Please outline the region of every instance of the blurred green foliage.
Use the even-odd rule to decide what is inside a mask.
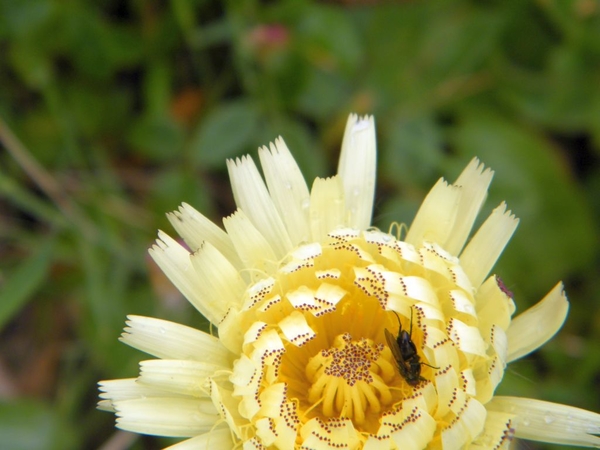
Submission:
[[[0,440],[11,449],[70,449],[99,447],[115,432],[113,416],[95,410],[97,379],[135,376],[137,361],[145,357],[116,341],[127,314],[146,314],[207,328],[206,321],[191,310],[145,256],[158,227],[173,233],[163,214],[186,201],[216,220],[234,210],[225,170],[225,159],[252,152],[282,134],[309,179],[333,173],[348,112],[376,115],[380,168],[375,222],[385,230],[392,221],[409,222],[427,191],[441,174],[452,180],[474,155],[496,171],[486,211],[505,199],[522,223],[496,270],[515,294],[520,311],[539,300],[559,279],[564,279],[573,306],[564,329],[542,350],[510,366],[500,393],[535,397],[600,411],[600,239],[600,5],[596,0],[412,1],[321,2],[288,0],[279,2],[183,0],[161,1],[105,0],[0,0],[0,135],[4,150],[0,154],[0,333]],[[142,437],[131,448],[157,448],[166,442]]]

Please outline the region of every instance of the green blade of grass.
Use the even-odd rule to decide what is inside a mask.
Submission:
[[[6,281],[0,290],[0,331],[13,316],[32,296],[40,287],[46,278],[51,259],[52,252],[54,245],[54,239],[50,239],[40,247],[38,251],[22,263],[14,270],[6,274]]]

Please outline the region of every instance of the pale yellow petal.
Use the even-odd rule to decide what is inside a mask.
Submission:
[[[151,435],[177,437],[190,437],[205,433],[211,429],[220,416],[210,399],[174,398],[155,398],[115,401],[115,408],[117,412],[117,427],[124,430]]]
[[[442,246],[450,253],[457,256],[461,251],[470,233],[476,218],[487,195],[488,188],[493,177],[493,172],[489,168],[484,170],[484,166],[477,158],[473,158],[453,185],[461,187],[460,199],[457,208],[457,212],[455,221],[448,239],[444,242],[437,242]]]
[[[501,289],[498,278],[493,274],[482,284],[475,294],[477,315],[479,322],[479,327],[483,335],[487,335],[495,324],[504,330],[510,325],[511,317],[515,310],[515,305],[513,299],[505,292]]]
[[[224,423],[223,425],[208,432],[194,437],[168,447],[164,450],[198,450],[229,449],[234,448],[234,443],[232,439],[232,433]]]
[[[400,417],[391,416],[390,419],[398,419],[402,418],[394,428],[398,428],[391,433],[392,439],[398,449],[407,450],[417,450],[425,448],[433,436],[436,426],[435,420],[424,410],[417,408],[408,409],[403,407],[402,412]],[[384,426],[387,422],[394,427],[394,421],[388,419],[383,422]]]
[[[240,427],[248,423],[242,418],[237,407],[238,401],[232,397],[232,392],[211,379],[210,390],[212,402],[219,414],[221,419],[225,421],[229,427],[230,430],[239,438],[241,438],[241,432]],[[216,419],[213,424],[217,422]]]
[[[503,203],[495,209],[469,242],[460,256],[460,264],[471,281],[472,285],[476,288],[480,286],[489,273],[515,231],[519,221],[512,215],[511,211],[506,209],[506,205]]]
[[[324,449],[347,448],[352,449],[357,448],[360,441],[359,436],[351,420],[345,419],[330,418],[326,424],[318,418],[313,418],[303,425],[301,429],[301,433],[303,440],[303,446],[308,449]]]
[[[455,318],[450,318],[447,327],[448,337],[464,352],[472,355],[485,356],[486,347],[478,328],[473,326],[469,326],[460,320]]]
[[[191,261],[197,275],[197,287],[202,299],[202,310],[207,312],[206,317],[213,323],[218,325],[223,319],[229,308],[241,306],[246,285],[236,268],[209,242],[205,242],[191,257]]]
[[[312,239],[318,242],[324,242],[328,234],[337,229],[345,227],[347,221],[343,188],[340,178],[336,176],[326,179],[316,178],[312,186],[309,216]]]
[[[245,268],[249,270],[250,276],[253,281],[263,278],[265,273],[270,273],[274,271],[277,266],[278,260],[273,249],[267,240],[240,209],[230,216],[224,219],[224,225],[228,233],[232,240]]]
[[[475,439],[469,448],[471,450],[508,449],[514,437],[515,432],[513,423],[514,415],[509,413],[493,411],[488,410],[487,413],[483,432]]]
[[[600,414],[569,406],[544,401],[525,398],[495,396],[486,406],[489,411],[497,411],[515,415],[515,436],[520,438],[563,445],[584,446],[600,448]]]
[[[197,397],[208,396],[208,378],[216,373],[221,372],[225,370],[230,371],[228,367],[215,364],[211,362],[206,362],[186,360],[149,360],[140,362],[140,375],[137,381],[143,386],[154,387],[172,393],[184,394],[184,395]]]
[[[190,260],[190,253],[181,245],[165,233],[159,230],[157,242],[149,249],[149,253],[154,260],[164,273],[175,286],[199,312],[207,317],[212,314],[205,307],[204,300],[198,287],[197,277]]]
[[[152,397],[161,397],[170,396],[168,391],[155,387],[140,384],[137,379],[131,378],[129,379],[123,379],[107,380],[99,382],[100,397],[102,400],[98,405],[100,409],[114,412],[113,402],[124,400],[138,399]],[[177,394],[172,397],[183,397]]]
[[[146,317],[129,315],[126,327],[120,339],[123,342],[137,349],[162,359],[177,359],[203,361],[208,361],[218,365],[227,366],[231,363],[232,354],[226,349],[217,338],[196,329],[168,321]]]
[[[416,247],[420,247],[424,241],[435,242],[442,244],[448,239],[455,222],[460,200],[461,191],[459,187],[451,185],[441,178],[434,186],[423,201],[408,231],[405,241],[410,244]]]
[[[512,321],[506,333],[508,340],[508,362],[513,361],[535,350],[552,338],[557,331],[561,328],[567,316],[569,305],[563,286],[562,282],[556,285],[542,300],[535,305],[519,315]]]
[[[223,319],[219,324],[218,333],[220,341],[224,347],[234,354],[238,354],[241,349],[243,336],[242,331],[243,331],[240,327],[240,321],[239,308],[231,307]]]
[[[286,397],[287,387],[285,383],[277,383],[264,389],[260,395],[261,408],[259,414],[262,418],[256,421],[257,429],[257,435],[261,438],[263,445],[272,446],[280,450],[295,450],[297,430],[299,426],[299,421],[296,412],[296,407],[294,402],[288,402]]]
[[[226,161],[228,168],[233,192],[236,203],[266,240],[278,258],[282,258],[293,247],[286,228],[273,202],[253,160],[248,155],[239,159]]]
[[[198,250],[204,241],[208,241],[237,268],[241,268],[241,262],[229,237],[223,230],[187,203],[182,203],[178,210],[167,214],[168,219],[178,233],[185,241],[192,251]]]
[[[287,228],[292,244],[296,245],[302,242],[310,242],[311,235],[308,217],[310,205],[310,192],[302,174],[296,162],[281,137],[278,137],[274,144],[270,144],[270,149],[263,147],[258,151],[270,195],[277,209]]]
[[[436,410],[436,419],[440,420],[443,419],[450,410],[451,401],[455,390],[458,386],[458,376],[455,369],[451,366],[443,367],[435,373],[435,383],[438,396],[438,406]]]
[[[342,181],[345,197],[345,204],[348,215],[347,226],[361,230],[367,229],[371,224],[375,191],[376,169],[376,146],[375,125],[373,116],[366,116],[361,118],[351,113],[347,121],[338,168],[338,174]]]
[[[462,390],[458,389],[454,392],[457,394],[450,407],[456,415],[454,419],[441,433],[442,448],[445,450],[455,450],[460,449],[470,442],[482,432],[485,422],[486,414],[486,410],[484,406],[474,398],[466,396]]]
[[[282,319],[278,324],[283,334],[287,340],[295,346],[300,347],[304,345],[315,337],[316,333],[311,329],[302,313],[296,311]]]

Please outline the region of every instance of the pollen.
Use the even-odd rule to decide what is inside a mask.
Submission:
[[[310,360],[306,368],[306,375],[311,384],[308,396],[309,402],[320,405],[321,411],[325,417],[351,418],[356,424],[364,423],[366,414],[372,413],[377,414],[381,411],[382,407],[388,405],[392,402],[392,395],[389,387],[385,381],[390,378],[391,372],[382,370],[388,366],[384,363],[381,364],[383,345],[364,338],[357,341],[353,340],[350,334],[346,333],[336,337],[332,347],[321,351]]]

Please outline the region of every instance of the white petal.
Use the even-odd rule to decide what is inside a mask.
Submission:
[[[235,200],[240,209],[244,212],[256,228],[268,241],[278,258],[283,258],[292,247],[291,241],[281,218],[272,200],[253,160],[248,156],[239,159],[226,161],[228,168]]]
[[[419,209],[408,231],[405,241],[419,248],[424,241],[435,242],[442,246],[448,239],[455,222],[461,193],[461,188],[449,184],[441,178],[434,186],[427,195]]]
[[[506,210],[506,204],[504,202],[496,208],[480,228],[468,244],[460,256],[461,265],[471,281],[472,285],[476,288],[480,286],[489,273],[508,242],[512,236],[519,222],[511,212]]]
[[[219,227],[187,203],[182,203],[178,210],[167,214],[168,219],[178,233],[185,241],[192,251],[196,251],[201,246],[204,241],[208,241],[215,247],[237,268],[241,268],[241,263],[229,236]]]
[[[514,422],[515,423],[516,437],[543,442],[565,445],[600,447],[600,437],[593,435],[600,435],[600,414],[569,406],[538,400],[523,398],[495,396],[486,406],[488,410],[504,412],[516,415]]]
[[[225,449],[234,448],[234,443],[232,439],[232,434],[230,429],[224,425],[208,432],[168,447],[164,450],[200,450]]]
[[[484,170],[484,165],[480,163],[477,158],[473,158],[453,185],[461,187],[461,193],[455,223],[447,241],[441,244],[449,252],[454,255],[458,255],[462,249],[468,237],[476,218],[487,195],[488,188],[491,182],[494,173],[489,168]]]
[[[210,242],[206,242],[190,257],[197,276],[197,288],[200,293],[202,307],[201,311],[206,311],[205,316],[214,324],[220,323],[231,306],[240,307],[246,286],[238,271]]]
[[[343,189],[340,178],[337,176],[325,179],[316,178],[312,186],[309,219],[310,217],[310,226],[313,240],[320,242],[324,241],[329,233],[346,225],[346,214]]]
[[[242,211],[238,210],[233,214],[223,220],[226,229],[233,242],[238,253],[245,267],[250,270],[250,276],[253,281],[262,278],[264,273],[271,273],[277,266],[278,259],[275,255],[274,251],[266,239],[256,228]]]
[[[206,361],[226,367],[230,366],[232,356],[223,346],[217,338],[196,329],[168,321],[146,317],[132,315],[128,316],[127,326],[119,340],[137,349],[162,359],[176,359]]]
[[[507,331],[508,345],[508,362],[513,361],[533,351],[538,348],[551,338],[560,329],[566,318],[568,312],[569,304],[561,282],[556,285],[542,300],[535,305],[519,315],[512,321]]]
[[[270,195],[281,217],[284,221],[293,245],[309,241],[311,237],[308,216],[310,201],[309,189],[299,168],[283,140],[280,136],[275,140],[275,144],[270,144],[270,151],[265,147],[259,149],[259,155]]]
[[[376,175],[376,142],[374,118],[370,115],[359,119],[355,114],[351,114],[347,121],[338,168],[338,174],[342,180],[345,194],[346,209],[349,213],[349,219],[347,225],[355,229],[364,230],[370,226],[373,209]]]
[[[231,369],[226,367],[207,362],[184,360],[149,360],[140,362],[140,375],[138,379],[138,384],[149,386],[164,390],[170,392],[199,397],[208,395],[208,377],[213,376],[218,371]]]
[[[219,418],[218,412],[210,399],[168,398],[148,398],[144,399],[127,400],[115,402],[115,408],[117,412],[117,428],[143,434],[176,437],[190,437],[207,432],[213,427]]]
[[[201,314],[208,318],[211,314],[204,306],[204,301],[198,288],[197,277],[190,261],[190,253],[182,246],[164,232],[159,231],[155,245],[149,249],[149,253],[156,263],[175,286]]]

